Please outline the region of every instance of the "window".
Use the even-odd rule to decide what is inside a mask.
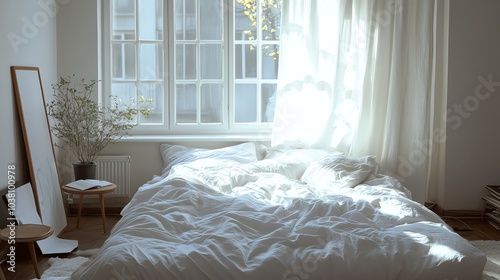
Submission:
[[[143,97],[153,99],[154,110],[148,119],[138,118],[137,133],[187,133],[191,134],[206,133],[258,133],[269,130],[274,116],[274,105],[279,57],[279,41],[281,0],[111,0],[109,6],[109,16],[104,34],[107,38],[104,49],[106,61],[104,69],[105,90],[118,97],[125,102]]]

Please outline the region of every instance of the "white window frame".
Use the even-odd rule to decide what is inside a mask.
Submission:
[[[222,124],[175,124],[175,101],[175,64],[170,62],[175,61],[175,53],[171,50],[175,50],[174,39],[174,16],[173,9],[174,1],[169,0],[163,2],[164,18],[168,18],[168,22],[164,20],[164,60],[164,79],[166,84],[164,88],[164,119],[162,124],[138,124],[129,134],[138,136],[169,135],[175,137],[182,135],[194,136],[199,135],[218,135],[232,137],[236,135],[247,135],[251,138],[265,139],[271,136],[272,123],[234,123],[235,109],[234,95],[235,83],[235,64],[233,59],[235,50],[233,23],[233,10],[229,11],[228,7],[233,7],[233,0],[223,0],[224,5],[223,12],[225,19],[223,25],[224,37],[223,92],[223,107]],[[101,103],[110,104],[109,96],[111,89],[112,74],[111,69],[112,58],[111,37],[111,6],[110,1],[102,1],[102,32],[102,84]],[[260,80],[261,56],[261,45],[269,42],[264,41],[255,42],[257,45],[258,57],[257,68],[258,86],[272,80]],[[258,106],[260,106],[261,88],[257,89]],[[260,120],[261,110],[257,108],[258,116],[257,120]],[[262,31],[257,28],[258,32]]]

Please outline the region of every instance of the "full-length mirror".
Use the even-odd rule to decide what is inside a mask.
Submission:
[[[39,67],[11,66],[11,72],[18,110],[22,127],[24,141],[28,159],[32,186],[38,213],[41,217],[43,224],[51,226],[54,230],[54,235],[59,235],[67,224],[66,215],[61,192],[53,145],[48,121]]]

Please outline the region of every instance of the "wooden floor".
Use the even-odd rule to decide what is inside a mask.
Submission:
[[[109,235],[112,228],[118,221],[121,217],[118,215],[108,215],[106,219],[106,235],[103,232],[101,215],[97,215],[93,216],[81,216],[80,225],[79,229],[76,228],[76,217],[69,217],[67,230],[59,237],[65,239],[78,240],[79,245],[77,250],[85,250],[97,248],[100,248]],[[15,273],[7,270],[8,266],[5,262],[1,264],[2,270],[7,280],[17,280],[34,279],[36,277],[28,250],[25,244],[16,245],[16,262]],[[42,255],[37,247],[37,255],[39,268],[41,274],[49,267],[48,262],[48,258],[55,257],[63,258],[72,257],[72,254],[50,255]]]
[[[102,221],[100,216],[83,216],[81,222],[80,229],[76,229],[76,217],[70,217],[68,220],[68,228],[61,238],[79,240],[79,250],[86,250],[101,247],[103,243],[109,235],[110,230],[121,217],[117,215],[112,216],[107,216],[107,234],[103,234],[102,227]],[[461,220],[454,218],[445,218],[445,221],[459,234],[468,240],[500,240],[500,231],[495,229],[485,221],[478,219],[467,219]],[[32,279],[36,278],[29,255],[27,248],[21,245],[16,250],[16,272],[14,273],[7,271],[7,264],[2,263],[2,269],[7,279],[18,280]],[[57,256],[51,255],[42,256],[38,250],[38,260],[41,273],[48,268],[48,258]],[[70,254],[63,254],[56,257],[64,258],[73,256]]]
[[[477,240],[495,240],[500,241],[500,231],[496,229],[487,222],[486,219],[484,221],[480,219],[460,219],[449,217],[443,218],[456,232],[466,239],[470,241]]]

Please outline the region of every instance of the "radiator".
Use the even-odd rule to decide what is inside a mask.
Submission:
[[[97,171],[96,175],[97,179],[101,180],[105,180],[113,183],[117,185],[116,190],[112,193],[106,195],[112,197],[130,197],[130,156],[99,156],[95,161],[97,165]]]

